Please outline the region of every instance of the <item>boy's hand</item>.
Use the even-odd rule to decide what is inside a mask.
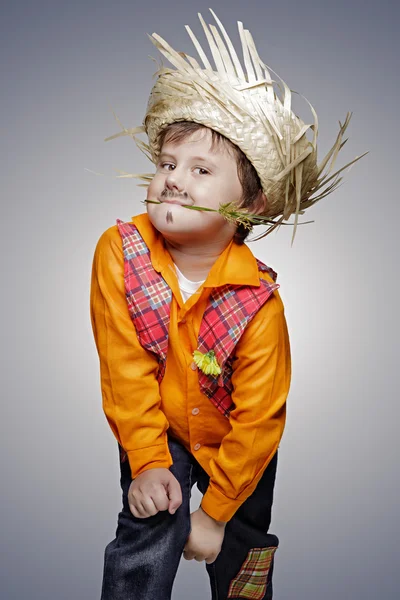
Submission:
[[[176,510],[182,503],[182,494],[180,485],[178,481],[168,468],[154,468],[143,472],[134,479],[131,483],[128,492],[128,501],[130,509],[133,515],[138,518],[144,518],[155,515],[160,511],[169,510],[170,514],[174,514]]]
[[[185,546],[183,555],[186,560],[192,560],[193,558],[198,561],[204,560],[208,564],[214,562],[220,552],[225,532],[225,527],[226,523],[215,520],[206,513],[200,508],[191,514],[191,532]]]

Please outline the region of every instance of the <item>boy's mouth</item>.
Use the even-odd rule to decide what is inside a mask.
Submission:
[[[183,205],[191,204],[193,203],[189,202],[187,193],[184,193],[184,194],[180,196],[175,196],[172,192],[171,194],[171,190],[165,189],[161,192],[161,194],[160,201],[164,203],[164,202],[172,204]]]
[[[163,203],[175,204],[179,205],[183,205],[187,204],[187,201],[175,199],[163,199],[162,202]]]

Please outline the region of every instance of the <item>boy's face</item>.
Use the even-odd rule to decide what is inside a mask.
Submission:
[[[222,144],[211,149],[211,130],[201,129],[182,141],[173,143],[166,141],[161,149],[156,172],[148,188],[147,199],[159,200],[163,204],[147,204],[147,210],[151,223],[166,239],[180,243],[194,243],[227,242],[231,240],[236,230],[236,225],[229,222],[217,213],[191,210],[180,206],[184,204],[218,209],[220,204],[231,202],[238,204],[242,197],[242,186],[238,177],[236,160]]]

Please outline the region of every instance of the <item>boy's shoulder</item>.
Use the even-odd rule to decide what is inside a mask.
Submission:
[[[123,248],[120,231],[117,222],[106,229],[98,238],[95,249],[95,255],[100,259],[106,261],[112,257],[118,258],[120,261],[123,256]]]
[[[258,267],[259,273],[262,278],[267,280],[271,280],[274,282],[276,282],[278,274],[277,273],[273,268],[267,265],[259,259],[255,257],[256,262]]]
[[[120,237],[119,229],[117,224],[114,224],[107,228],[101,235],[99,239],[99,240],[110,241],[117,239]]]
[[[280,295],[278,289],[281,285],[277,283],[278,274],[273,268],[262,261],[253,255],[257,264],[258,270],[259,278],[269,283],[277,285],[267,303],[265,303],[269,306],[265,309],[270,313],[275,311],[279,312],[284,310],[284,306]]]
[[[102,233],[98,239],[96,246],[96,254],[106,254],[114,250],[114,251],[120,248],[122,249],[121,242],[121,237],[117,226],[116,224],[109,227]]]
[[[148,215],[145,213],[132,216],[130,220],[124,220],[117,218],[115,224],[107,228],[99,237],[96,247],[96,254],[101,254],[106,258],[110,253],[121,257],[124,253],[124,244],[126,239],[129,239],[129,243],[135,243],[136,237],[132,238],[132,234],[135,230],[139,235],[143,239],[150,250],[158,247],[160,243],[159,236],[149,220]]]
[[[247,254],[247,260],[251,263],[256,263],[258,271],[259,278],[263,279],[272,283],[277,283],[278,274],[271,266],[267,264],[256,256],[248,245],[249,244],[243,244]]]
[[[98,245],[105,246],[115,243],[121,244],[121,234],[119,224],[126,225],[134,225],[137,217],[132,217],[130,221],[124,221],[120,219],[116,219],[115,224],[107,228],[100,236],[98,240]]]

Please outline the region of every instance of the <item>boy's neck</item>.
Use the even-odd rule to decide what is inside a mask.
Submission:
[[[229,244],[230,241],[224,245],[216,243],[200,247],[171,243],[164,238],[164,243],[174,262],[186,278],[192,281],[198,281],[205,280],[212,267],[218,258]]]

